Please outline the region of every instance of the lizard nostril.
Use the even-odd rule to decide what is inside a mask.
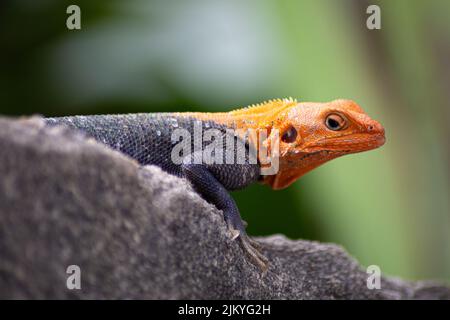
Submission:
[[[372,131],[374,129],[373,125],[369,125],[368,128],[369,131]]]

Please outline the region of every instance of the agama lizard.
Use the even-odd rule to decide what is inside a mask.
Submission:
[[[114,149],[118,150],[135,159],[142,165],[154,164],[173,175],[186,178],[203,198],[221,210],[233,238],[238,238],[244,251],[253,263],[266,270],[268,261],[260,252],[260,245],[248,236],[236,205],[228,191],[244,188],[250,184],[258,181],[277,189],[285,188],[309,171],[330,160],[348,154],[370,150],[381,146],[385,143],[384,128],[376,121],[371,119],[355,102],[348,100],[337,100],[326,103],[299,102],[291,98],[272,100],[245,108],[229,112],[203,113],[198,112],[113,115],[74,116],[45,119],[48,125],[65,125],[82,131],[89,136]],[[229,142],[231,138],[233,162],[220,163],[202,162],[202,151],[214,141]],[[180,128],[193,135],[197,125],[201,130],[186,141],[185,147],[195,147],[187,154],[181,154],[181,161],[173,161],[173,151],[175,146],[174,135]],[[262,175],[263,168],[261,155],[255,152],[262,144],[278,163],[278,171]],[[234,133],[240,129],[256,131],[257,139],[244,139],[244,135]],[[215,129],[220,135],[205,141],[204,134],[209,129]],[[239,147],[249,152],[241,162],[237,161]],[[256,161],[252,161],[251,154],[256,154]],[[263,131],[266,135],[266,140],[261,140]],[[276,146],[278,152],[273,152]]]

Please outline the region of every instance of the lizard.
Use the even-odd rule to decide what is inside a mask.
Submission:
[[[246,234],[246,224],[241,218],[238,207],[228,191],[243,189],[254,182],[261,182],[276,190],[286,188],[306,173],[331,160],[344,155],[371,150],[382,146],[385,142],[385,132],[382,125],[369,117],[357,103],[351,100],[340,99],[324,103],[312,102],[299,102],[294,98],[275,99],[227,112],[201,112],[145,113],[113,115],[70,116],[45,118],[46,125],[64,125],[82,132],[92,138],[135,159],[141,165],[154,165],[171,174],[188,180],[196,191],[207,201],[223,212],[224,219],[233,239],[238,239],[243,250],[251,262],[265,271],[268,267],[268,260],[261,252],[261,245]],[[204,149],[214,142],[232,141],[232,162],[207,162],[202,159]],[[174,136],[178,129],[193,135],[190,139],[186,139],[184,147],[194,146],[194,150],[187,148],[176,153],[181,160],[174,161],[174,146],[180,146]],[[273,160],[277,158],[277,171],[261,174],[267,166],[267,159]],[[240,130],[253,130],[257,134],[251,139],[245,139],[245,135],[235,133]],[[265,147],[270,156],[266,158],[264,164],[258,151],[260,147]],[[214,130],[216,136],[205,142],[204,136],[209,129]],[[246,151],[244,158],[238,161],[238,149]],[[223,144],[215,143],[216,147],[223,148]],[[196,127],[201,131],[194,135]]]

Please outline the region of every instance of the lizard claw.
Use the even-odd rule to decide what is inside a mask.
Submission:
[[[261,247],[256,241],[251,239],[246,233],[240,235],[239,239],[242,247],[247,256],[249,257],[252,263],[259,267],[262,271],[264,274],[267,270],[269,261],[268,260],[259,250]]]
[[[231,219],[226,221],[229,230],[231,234],[231,239],[234,240],[239,239],[240,245],[247,257],[249,258],[250,262],[257,266],[263,273],[267,272],[269,260],[260,252],[261,246],[258,242],[252,239],[247,235],[245,231],[245,227],[246,223],[244,221],[240,220],[242,224],[236,226]]]
[[[231,236],[231,240],[233,241],[240,236],[240,234],[239,230],[235,229],[230,229]]]
[[[251,245],[252,246],[258,250],[261,250],[262,249],[262,245],[258,242],[250,237],[247,236],[248,240]]]

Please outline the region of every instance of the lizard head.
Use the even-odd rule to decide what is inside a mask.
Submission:
[[[279,170],[277,174],[264,177],[263,181],[275,189],[283,189],[311,170],[328,161],[347,154],[361,152],[377,148],[383,145],[385,141],[384,129],[380,123],[370,118],[359,105],[350,100],[336,100],[328,103],[295,103],[282,108],[275,118],[276,120],[272,122],[271,129],[278,129],[279,137]]]

